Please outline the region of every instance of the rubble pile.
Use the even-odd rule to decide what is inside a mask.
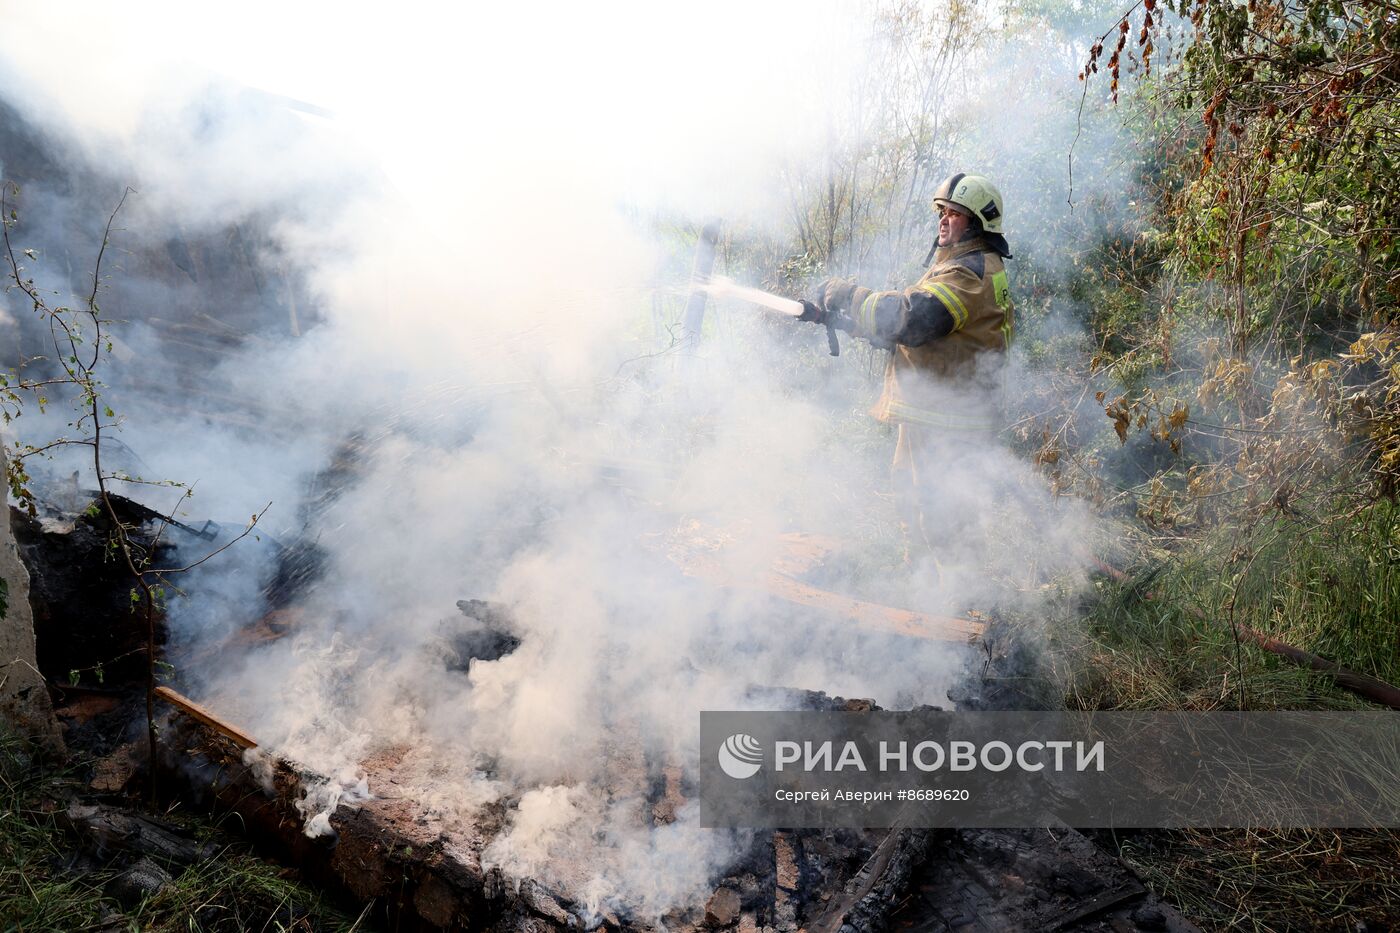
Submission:
[[[744,933],[876,933],[889,929],[928,931],[1025,929],[1190,930],[1177,913],[1156,901],[1122,865],[1074,831],[806,830],[759,832],[747,836],[703,903],[678,906],[659,918],[586,901],[577,894],[483,866],[483,853],[507,826],[514,797],[508,796],[464,819],[439,814],[410,791],[422,775],[403,772],[412,749],[387,749],[364,762],[369,796],[342,800],[330,814],[325,835],[308,837],[299,804],[320,777],[254,746],[256,739],[165,687],[160,769],[167,786],[198,807],[238,816],[237,825],[262,848],[309,879],[358,902],[373,901],[394,929],[526,931],[577,930],[723,930]],[[171,872],[209,856],[175,828],[115,805],[140,788],[146,764],[140,734],[141,664],[110,665],[98,684],[90,671],[67,689],[55,688],[57,711],[70,747],[92,758],[86,798],[69,801],[63,821],[93,857],[121,857],[133,892],[170,883]],[[19,517],[21,549],[34,577],[39,652],[53,672],[127,645],[138,647],[141,627],[123,602],[130,585],[105,560],[100,518],[48,516],[41,521]],[[677,763],[651,761],[624,728],[608,794],[616,800],[641,799],[635,817],[656,827],[673,822],[695,790]],[[466,676],[474,662],[501,659],[519,648],[523,639],[506,606],[464,598],[457,616],[440,627],[436,648],[446,669]],[[285,568],[265,616],[232,637],[238,640],[274,641],[296,628],[295,590],[315,580],[315,566],[296,545],[282,550]],[[1025,659],[1012,650],[989,649],[988,657],[955,695],[973,709],[1028,700],[1024,693],[998,685],[1023,680]],[[764,688],[764,694],[796,709],[858,711],[880,708],[871,700],[831,697],[816,691]],[[139,527],[158,519],[123,501],[123,518]],[[105,624],[97,625],[79,607],[95,607]],[[992,625],[989,644],[1003,643]]]

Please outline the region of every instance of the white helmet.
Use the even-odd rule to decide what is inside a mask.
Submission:
[[[945,180],[935,192],[933,203],[938,206],[955,205],[980,220],[983,230],[988,233],[1002,234],[1003,210],[1002,196],[986,176],[958,173]]]

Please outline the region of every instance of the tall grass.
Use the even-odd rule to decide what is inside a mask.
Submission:
[[[1350,513],[1313,516],[1279,515],[1250,527],[1220,527],[1196,539],[1172,541],[1170,549],[1149,544],[1141,548],[1138,564],[1125,581],[1101,580],[1083,618],[1055,628],[1060,649],[1055,662],[1066,686],[1066,704],[1077,709],[1315,709],[1364,708],[1369,704],[1336,686],[1331,677],[1305,670],[1233,636],[1233,621],[1361,672],[1392,682],[1400,681],[1400,507],[1383,499]]]

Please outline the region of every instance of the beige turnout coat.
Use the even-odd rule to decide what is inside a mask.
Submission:
[[[1013,305],[1003,259],[979,236],[935,251],[932,264],[916,284],[906,290],[879,292],[857,287],[851,297],[851,315],[855,323],[855,334],[892,349],[882,394],[872,413],[881,420],[963,435],[995,433],[999,429],[1003,361],[1013,335]]]

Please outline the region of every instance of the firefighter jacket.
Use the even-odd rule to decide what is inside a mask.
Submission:
[[[945,431],[984,434],[999,431],[1005,354],[1013,336],[1013,307],[1002,257],[979,236],[936,250],[932,265],[915,285],[902,291],[878,292],[856,287],[850,303],[855,335],[892,350],[885,376],[883,394],[871,413],[881,421],[919,425]]]

